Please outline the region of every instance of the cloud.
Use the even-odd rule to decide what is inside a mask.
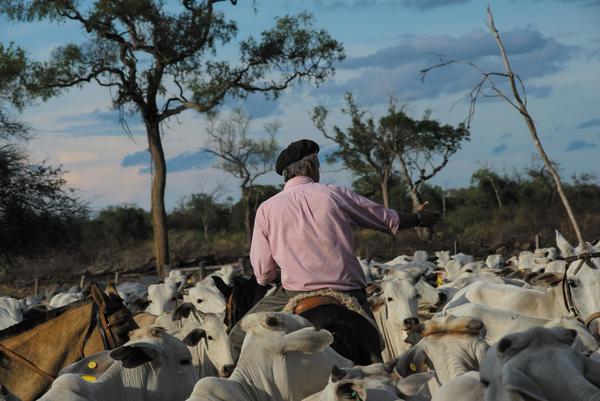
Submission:
[[[471,0],[402,0],[402,4],[407,7],[414,8],[421,11],[424,11],[436,8],[462,4],[469,2]]]
[[[321,10],[328,11],[335,11],[341,9],[367,9],[385,6],[392,7],[403,6],[401,7],[411,8],[420,11],[426,11],[438,8],[469,3],[471,0],[393,0],[313,0],[314,6]],[[287,3],[291,5],[295,3],[289,2]]]
[[[508,145],[504,144],[502,144],[500,145],[495,147],[491,152],[491,154],[495,155],[499,155],[505,153],[505,151],[508,149]]]
[[[55,120],[59,123],[66,124],[65,127],[60,128],[60,131],[75,136],[114,136],[127,135],[127,128],[132,135],[141,135],[145,133],[140,116],[136,114],[121,118],[119,111],[104,111],[97,109],[91,112],[72,115],[62,115]]]
[[[590,7],[600,6],[600,0],[551,0],[555,2],[560,2],[579,5],[579,6]],[[523,3],[524,2],[530,3],[535,2],[540,2],[545,0],[511,0],[516,3],[519,2]]]
[[[384,102],[390,93],[405,100],[413,100],[427,98],[434,98],[442,94],[462,93],[472,88],[480,80],[480,75],[474,69],[462,64],[449,65],[430,72],[424,84],[421,80],[420,69],[440,63],[440,58],[433,54],[444,54],[459,60],[472,61],[485,71],[504,71],[495,41],[488,32],[478,29],[457,37],[446,35],[403,35],[396,45],[381,49],[369,55],[360,57],[350,57],[340,65],[339,69],[353,71],[355,76],[343,82],[330,82],[315,90],[314,94],[339,96],[349,90],[357,93],[361,100],[369,104]],[[579,48],[559,43],[555,38],[543,36],[541,32],[531,27],[527,27],[501,33],[514,70],[524,79],[541,77],[562,70],[567,62],[576,54]],[[551,87],[527,85],[529,94],[533,96],[544,97],[550,95]]]
[[[148,150],[144,150],[128,155],[122,160],[121,165],[123,167],[127,167],[141,165],[146,166],[150,166],[150,154]]]
[[[167,170],[168,173],[180,172],[183,171],[209,168],[213,163],[215,156],[205,150],[197,150],[199,151],[192,152],[188,151],[175,156],[166,160]],[[140,174],[149,174],[151,170],[148,162],[147,167],[141,169]]]
[[[600,126],[600,118],[594,118],[592,119],[591,119],[576,126],[578,127],[575,128],[582,129],[591,128]]]
[[[569,144],[565,150],[568,151],[576,151],[580,150],[597,148],[597,145],[592,143],[586,142],[582,140],[575,140],[570,143]]]
[[[261,118],[270,116],[276,113],[280,108],[280,102],[276,99],[274,100],[266,98],[263,94],[256,93],[258,94],[251,94],[245,99],[234,99],[230,98],[226,99],[224,105],[230,108],[241,108],[250,116],[254,118]]]

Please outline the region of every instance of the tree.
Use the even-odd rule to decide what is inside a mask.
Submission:
[[[319,84],[334,72],[333,63],[343,58],[343,47],[325,31],[315,29],[311,15],[285,16],[277,19],[274,28],[261,34],[260,41],[251,37],[239,43],[239,61],[235,63],[217,59],[217,50],[235,39],[238,32],[236,22],[226,19],[224,13],[214,7],[225,0],[182,0],[177,8],[160,0],[102,0],[81,4],[75,0],[53,1],[0,0],[0,11],[12,19],[21,21],[44,20],[79,23],[85,31],[87,41],[83,43],[69,43],[54,50],[48,61],[31,63],[24,78],[29,89],[44,100],[56,95],[69,88],[93,82],[110,90],[113,108],[130,113],[139,113],[144,121],[152,164],[151,210],[154,233],[156,263],[160,276],[169,264],[169,254],[164,196],[167,174],[161,136],[165,121],[189,109],[205,114],[224,102],[227,96],[242,98],[254,92],[276,95],[296,81],[306,80]]]
[[[71,228],[87,215],[87,209],[77,198],[72,190],[67,188],[63,170],[59,167],[52,167],[45,162],[33,163],[29,158],[24,145],[30,137],[29,127],[13,118],[10,112],[11,108],[21,109],[29,100],[25,90],[19,85],[18,78],[25,66],[26,60],[22,50],[13,46],[6,47],[0,43],[0,265],[6,265],[17,255],[39,254],[48,248],[58,244],[63,245],[73,238],[74,230]]]
[[[95,221],[95,225],[102,234],[103,240],[117,243],[114,245],[126,246],[130,246],[148,239],[152,229],[148,213],[135,205],[125,204],[126,205],[110,206],[101,210]]]
[[[398,146],[398,158],[400,166],[400,173],[409,188],[413,209],[416,210],[417,206],[423,202],[420,191],[421,186],[431,179],[445,167],[449,161],[450,157],[460,149],[462,141],[469,140],[469,132],[462,123],[456,128],[448,124],[443,125],[439,122],[430,118],[430,112],[426,112],[422,120],[413,120],[402,111],[390,113],[386,118],[386,124],[400,132],[401,142]]]
[[[481,76],[480,80],[467,95],[469,102],[469,110],[467,118],[467,127],[474,115],[477,102],[481,96],[499,98],[505,101],[522,116],[528,129],[533,142],[544,164],[545,168],[551,176],[555,186],[575,233],[580,246],[585,247],[582,232],[566,193],[557,169],[546,152],[542,144],[533,118],[527,109],[527,95],[525,86],[520,76],[513,71],[509,58],[499,32],[496,27],[491,9],[488,5],[487,10],[488,27],[496,42],[504,68],[502,72],[483,70],[472,62],[457,60],[443,55],[439,64],[421,70],[423,81],[429,72],[435,69],[458,63],[465,64],[476,70]],[[504,79],[510,87],[510,91],[508,95],[495,83],[494,79]]]
[[[485,191],[487,186],[488,183],[494,194],[498,208],[502,209],[503,205],[501,192],[501,188],[502,178],[496,173],[486,166],[483,166],[472,174],[471,182],[477,183],[479,188]]]
[[[210,140],[206,150],[221,159],[218,167],[231,174],[240,181],[241,198],[244,211],[244,223],[247,241],[250,245],[252,233],[252,217],[250,202],[256,180],[274,169],[275,162],[278,150],[278,145],[275,137],[281,126],[279,122],[272,122],[265,124],[264,128],[268,136],[268,139],[251,139],[249,130],[251,119],[240,109],[234,109],[228,118],[220,119],[214,114],[209,116],[209,125],[207,130]]]
[[[326,137],[337,143],[340,149],[332,154],[330,161],[341,159],[347,168],[359,175],[378,173],[385,207],[389,207],[389,181],[397,159],[400,167],[399,172],[409,189],[414,210],[422,201],[419,190],[421,186],[445,167],[450,157],[459,149],[463,140],[468,140],[469,132],[462,124],[455,128],[449,125],[442,125],[437,121],[429,118],[431,113],[427,112],[422,120],[415,120],[406,113],[405,106],[398,109],[394,100],[390,100],[387,114],[380,118],[377,126],[372,118],[364,119],[365,112],[359,109],[349,93],[346,98],[348,108],[342,111],[351,116],[352,124],[346,131],[334,126],[335,136],[330,135],[324,127],[327,110],[321,106],[314,109],[312,117],[314,124]]]
[[[376,173],[371,173],[366,175],[362,175],[355,178],[352,183],[352,189],[359,194],[380,203],[384,203],[382,189],[380,183],[380,175]],[[394,171],[389,178],[388,185],[389,207],[398,210],[404,210],[410,208],[410,200],[408,194],[408,188],[398,173],[399,172]]]
[[[377,125],[373,119],[365,117],[366,112],[358,107],[351,93],[347,93],[345,97],[347,107],[341,111],[351,118],[351,126],[344,131],[337,126],[333,127],[333,135],[327,132],[325,125],[328,111],[324,106],[319,106],[314,109],[311,117],[316,128],[322,133],[324,137],[333,141],[338,145],[338,149],[329,156],[327,160],[330,164],[341,160],[345,167],[359,176],[366,176],[377,173],[384,206],[389,208],[389,180],[393,173],[393,167],[398,155],[398,131],[391,129],[382,118]],[[395,113],[395,105],[391,101],[389,113]]]
[[[204,193],[192,194],[185,203],[185,209],[192,212],[192,216],[197,217],[201,222],[203,231],[204,239],[209,242],[209,230],[218,218],[221,206],[217,202],[218,194],[217,196],[217,191],[210,193]]]

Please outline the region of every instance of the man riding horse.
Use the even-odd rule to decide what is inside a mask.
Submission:
[[[308,292],[312,293],[324,290],[352,298],[366,316],[373,318],[365,293],[366,279],[354,252],[352,225],[373,229],[393,235],[400,229],[415,227],[432,227],[439,219],[439,214],[425,210],[426,204],[421,204],[415,213],[402,213],[384,207],[343,187],[320,184],[319,162],[318,158],[319,146],[313,140],[304,139],[292,143],[281,152],[276,162],[276,172],[284,177],[285,185],[283,191],[262,203],[256,212],[250,255],[257,282],[263,286],[275,282],[280,269],[281,281],[274,290],[255,305],[248,313],[283,310],[291,299]],[[244,335],[238,324],[232,328],[230,335],[234,350],[239,353]]]

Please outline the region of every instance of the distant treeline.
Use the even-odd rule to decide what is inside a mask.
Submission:
[[[429,201],[431,209],[439,211],[445,215],[443,222],[437,229],[432,244],[418,239],[410,230],[394,238],[367,231],[357,231],[356,241],[357,253],[362,256],[385,258],[415,249],[450,248],[457,240],[462,250],[473,253],[489,253],[498,250],[507,252],[530,247],[535,235],[540,234],[544,245],[552,245],[556,228],[568,236],[572,236],[570,226],[550,180],[544,169],[530,169],[510,175],[497,173],[489,169],[481,169],[473,173],[469,187],[448,190],[437,186],[422,186],[422,197]],[[112,206],[93,214],[80,204],[72,216],[66,216],[64,209],[54,217],[50,211],[43,216],[29,220],[17,231],[13,231],[10,243],[15,244],[3,258],[3,265],[8,278],[32,267],[43,267],[43,274],[47,277],[64,274],[79,274],[85,271],[129,270],[152,264],[152,226],[149,212],[132,204]],[[247,254],[248,250],[244,227],[244,209],[242,204],[231,199],[221,199],[213,194],[199,193],[184,197],[168,216],[173,266],[200,257],[209,257],[218,262],[226,262]],[[600,186],[595,176],[582,175],[573,178],[567,188],[567,193],[573,204],[586,238],[591,241],[600,237]],[[391,176],[390,207],[408,211],[412,206],[409,190],[398,176]],[[358,178],[353,184],[353,190],[376,201],[381,202],[381,190],[376,176]],[[273,186],[255,186],[250,189],[252,216],[260,203],[279,192],[282,188]]]

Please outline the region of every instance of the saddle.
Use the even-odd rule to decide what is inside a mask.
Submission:
[[[329,305],[337,305],[357,314],[361,316],[372,328],[379,338],[382,345],[384,341],[378,328],[377,324],[372,317],[368,315],[355,298],[345,293],[328,289],[318,290],[300,294],[289,300],[283,311],[296,314],[301,314],[320,306]]]

